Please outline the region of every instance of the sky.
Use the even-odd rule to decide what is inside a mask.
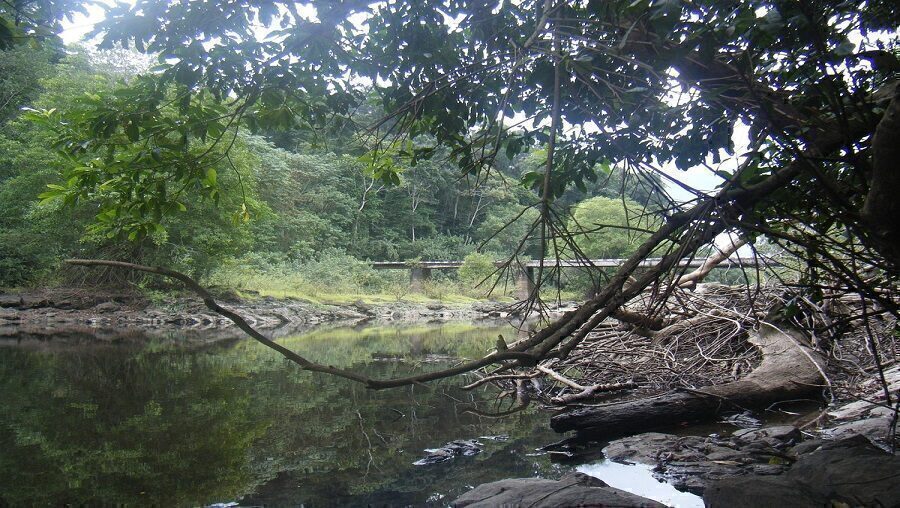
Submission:
[[[86,5],[87,15],[83,14],[77,14],[71,21],[63,20],[63,31],[60,35],[64,42],[68,45],[83,42],[86,35],[93,29],[95,24],[103,20],[105,12],[101,6],[91,3]],[[109,1],[106,1],[107,4],[113,4]]]

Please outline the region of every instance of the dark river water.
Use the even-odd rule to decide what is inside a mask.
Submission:
[[[100,341],[89,338],[5,343],[0,348],[0,506],[62,505],[251,506],[366,506],[443,505],[477,484],[509,477],[559,477],[577,465],[554,463],[536,448],[561,439],[548,428],[549,413],[528,410],[500,419],[475,415],[471,410],[498,411],[494,388],[461,391],[460,380],[374,392],[350,381],[302,371],[253,340],[185,341],[176,336],[168,339],[132,337],[121,341]],[[278,341],[318,362],[356,369],[374,377],[398,376],[449,366],[455,357],[481,357],[506,328],[465,324],[320,329]],[[663,488],[662,500],[682,506],[696,506],[696,499],[680,499],[672,489],[651,479],[648,471],[595,461],[577,468],[607,480],[611,485],[641,492]],[[428,466],[413,465],[425,452],[453,440],[480,438],[484,452]]]

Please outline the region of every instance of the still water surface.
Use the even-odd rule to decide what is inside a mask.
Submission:
[[[557,478],[575,466],[556,464],[535,449],[560,438],[547,428],[548,414],[530,410],[500,419],[478,416],[469,410],[495,411],[496,392],[488,386],[471,392],[459,389],[459,380],[374,392],[350,381],[302,371],[251,339],[205,342],[140,337],[111,343],[87,338],[5,344],[0,349],[0,506],[110,504],[188,506],[223,504],[286,506],[444,505],[476,484],[511,477]],[[458,357],[476,358],[488,351],[499,333],[510,334],[508,328],[462,324],[320,329],[278,341],[318,362],[356,369],[372,377],[390,377],[446,367]],[[435,448],[453,440],[505,435],[505,439],[482,439],[483,453],[428,466],[413,466],[427,448]]]

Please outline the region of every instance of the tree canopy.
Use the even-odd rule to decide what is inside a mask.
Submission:
[[[649,236],[648,230],[655,224],[645,216],[641,216],[641,206],[632,200],[618,200],[601,196],[582,201],[575,207],[568,230],[577,235],[575,242],[584,254],[591,258],[620,258],[628,255]]]
[[[750,236],[762,235],[803,257],[811,272],[821,272],[896,311],[896,305],[875,288],[894,277],[900,257],[900,225],[894,219],[900,205],[891,195],[900,177],[895,169],[900,132],[896,50],[900,8],[888,0],[794,2],[671,0],[485,2],[481,0],[397,2],[313,1],[300,8],[293,2],[254,0],[238,3],[140,1],[111,8],[97,31],[105,45],[123,44],[159,56],[159,65],[126,86],[84,96],[63,110],[34,112],[30,117],[58,129],[58,146],[71,157],[64,182],[45,194],[46,199],[99,202],[111,230],[137,239],[155,232],[165,214],[177,212],[183,192],[219,196],[214,167],[227,161],[242,128],[257,132],[290,129],[306,132],[311,144],[322,134],[356,140],[352,147],[373,179],[393,186],[440,156],[454,160],[463,174],[486,182],[502,162],[538,145],[547,147],[543,166],[520,177],[524,186],[538,190],[533,202],[540,212],[537,227],[531,229],[543,257],[552,238],[567,240],[567,215],[553,205],[571,187],[583,189],[598,178],[597,167],[621,167],[652,182],[651,174],[672,180],[697,196],[688,206],[664,203],[665,220],[600,292],[576,311],[486,363],[508,356],[547,357],[568,338],[568,349],[623,304],[723,232],[737,229]],[[687,187],[661,169],[669,161],[680,169],[709,165],[724,181],[711,195]],[[656,268],[625,284],[639,262],[661,245],[669,245]],[[739,125],[749,126],[748,150],[736,154],[733,134]],[[861,263],[875,272],[864,280],[859,275]],[[729,170],[715,166],[724,158],[733,160]]]

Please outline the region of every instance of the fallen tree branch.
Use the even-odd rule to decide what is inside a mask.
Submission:
[[[618,320],[636,327],[649,330],[658,330],[665,326],[665,321],[663,318],[656,316],[651,316],[622,307],[613,313],[612,317]]]
[[[516,397],[513,406],[507,410],[495,413],[486,412],[478,409],[467,409],[463,412],[473,414],[477,416],[491,418],[500,418],[506,416],[525,410],[531,403],[531,397],[524,383],[524,380],[520,378],[515,380],[516,389],[515,392]]]
[[[588,386],[583,386],[545,366],[539,365],[536,369],[563,384],[579,391],[575,393],[554,397],[550,400],[554,403],[562,405],[589,398],[597,393],[637,388],[637,383],[631,382],[600,384],[595,384]]]
[[[590,386],[584,387],[582,391],[575,393],[568,394],[552,398],[551,401],[556,404],[565,405],[582,400],[590,398],[596,394],[637,388],[639,384],[632,382],[625,382],[623,383],[595,384]]]
[[[69,264],[83,266],[110,266],[152,273],[175,279],[200,296],[207,307],[232,321],[252,338],[277,351],[306,370],[331,374],[361,383],[372,389],[390,388],[431,381],[473,371],[492,364],[514,361],[523,366],[536,366],[538,361],[553,356],[564,358],[598,325],[677,266],[679,262],[733,226],[745,210],[751,209],[775,191],[795,179],[811,163],[807,159],[829,154],[843,146],[847,139],[855,139],[870,133],[878,119],[863,117],[849,122],[848,130],[819,132],[809,143],[809,148],[794,161],[754,185],[736,186],[741,171],[715,195],[704,198],[691,209],[675,213],[628,258],[600,291],[577,309],[567,313],[529,338],[506,351],[497,351],[477,360],[466,362],[451,368],[408,377],[383,380],[370,379],[355,372],[315,363],[265,337],[234,312],[220,306],[208,291],[187,275],[168,269],[116,261],[75,259],[67,260]],[[664,242],[677,240],[678,248],[662,257],[658,263],[638,276],[634,273],[649,256]]]
[[[541,365],[536,368],[540,371],[563,384],[578,390],[585,390],[585,387],[563,376],[549,368]]]
[[[486,376],[474,382],[462,387],[463,390],[470,390],[482,385],[490,382],[514,379],[532,379],[536,377],[541,373],[538,372],[528,374],[524,374],[492,375]]]
[[[746,236],[740,236],[736,238],[729,236],[729,244],[725,247],[718,249],[711,255],[706,260],[702,266],[690,273],[683,275],[674,282],[676,286],[684,288],[693,288],[704,279],[717,266],[726,260],[741,247],[747,244],[748,240]]]

